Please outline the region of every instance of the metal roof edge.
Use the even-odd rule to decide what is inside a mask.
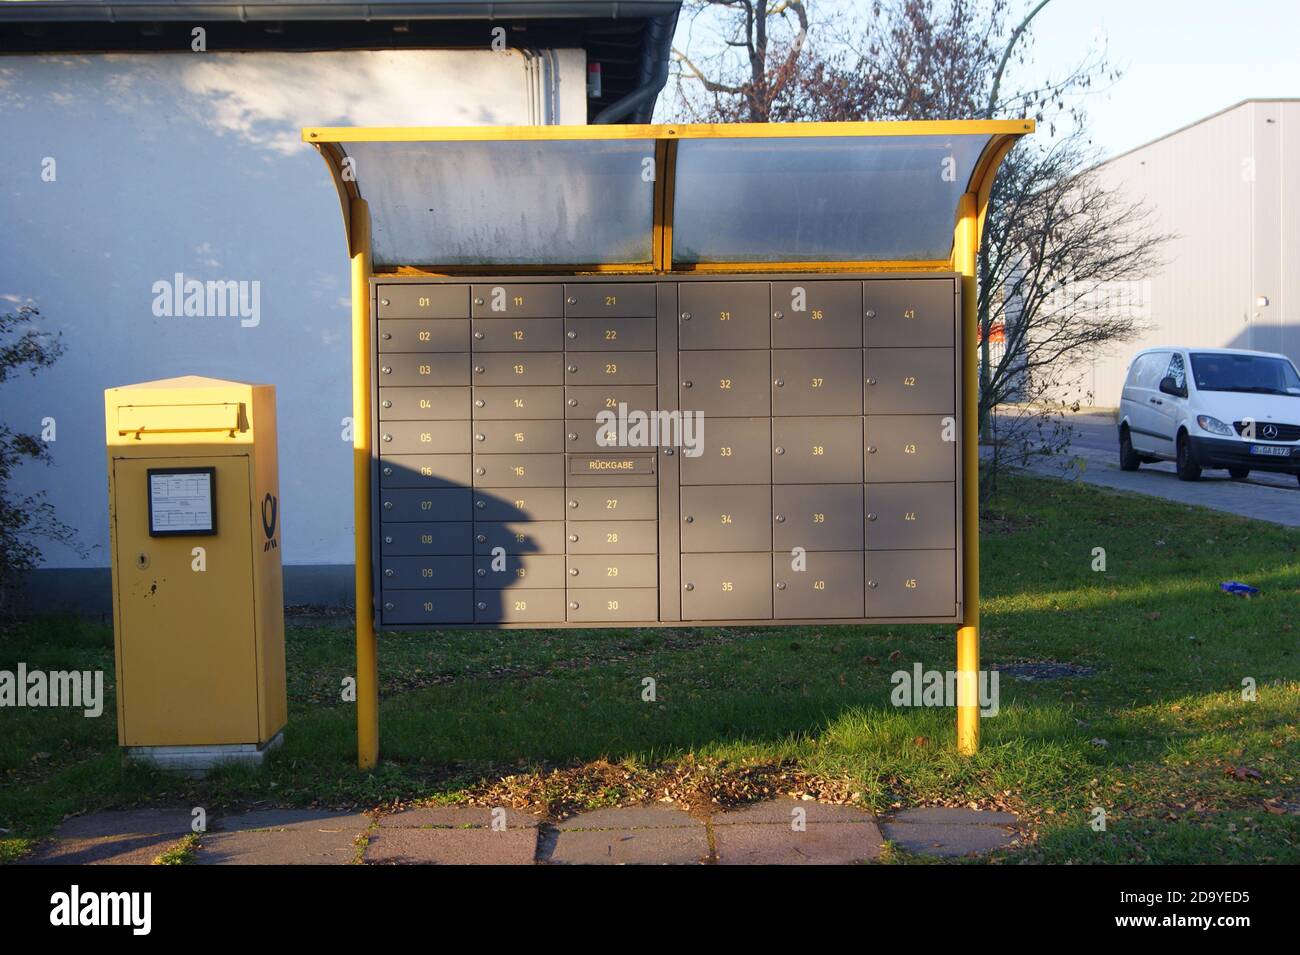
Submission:
[[[267,0],[229,4],[212,0],[172,0],[168,2],[94,2],[90,0],[55,2],[48,0],[0,0],[0,23],[218,21],[353,21],[479,19],[620,19],[641,18],[671,14],[680,9],[681,0],[498,0],[491,2],[479,0],[398,0],[394,2],[310,2]]]
[[[1269,103],[1300,103],[1300,98],[1290,97],[1254,97],[1241,100],[1154,138],[1094,164],[1090,169],[1097,169],[1187,131],[1193,128],[1249,105]]]

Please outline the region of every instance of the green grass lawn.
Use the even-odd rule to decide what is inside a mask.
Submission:
[[[62,711],[5,710],[0,741],[0,860],[17,859],[70,812],[145,804],[203,806],[211,813],[255,805],[377,806],[417,800],[511,803],[560,815],[580,808],[674,797],[686,805],[737,803],[782,793],[808,793],[882,812],[922,804],[975,805],[1021,812],[1031,835],[1029,844],[992,860],[1059,862],[1300,862],[1300,533],[1194,508],[1047,480],[1005,479],[983,518],[983,664],[1056,661],[1091,668],[1094,675],[1032,682],[1002,677],[999,715],[983,721],[983,750],[969,760],[955,756],[953,710],[892,707],[890,674],[915,663],[943,671],[955,665],[952,627],[855,627],[401,634],[381,637],[382,765],[372,774],[356,771],[353,708],[340,700],[341,681],[353,672],[351,631],[337,626],[292,627],[288,634],[290,717],[285,744],[260,772],[231,768],[198,782],[120,763],[110,699],[100,720]],[[105,627],[60,618],[27,623],[0,636],[0,668],[104,668],[112,683],[112,635]],[[1263,591],[1249,601],[1219,592],[1222,580],[1245,580]],[[1105,833],[1089,827],[1094,806],[1108,813]],[[657,701],[642,701],[643,678],[656,680]],[[1106,550],[1107,571],[1092,570],[1096,547]],[[1246,677],[1258,686],[1254,703],[1241,698]]]

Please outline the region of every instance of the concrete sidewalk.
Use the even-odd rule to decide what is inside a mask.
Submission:
[[[1020,838],[1014,814],[947,808],[917,808],[883,819],[851,807],[782,798],[700,817],[663,805],[599,809],[555,823],[504,808],[454,807],[415,808],[394,813],[344,813],[310,810],[263,810],[217,819],[191,849],[193,863],[217,865],[266,864],[481,864],[504,865],[563,864],[853,864],[880,860],[887,842],[907,853],[948,859],[1015,846]],[[146,864],[189,837],[189,810],[135,810],[127,812],[100,812],[70,819],[27,861],[32,864]]]

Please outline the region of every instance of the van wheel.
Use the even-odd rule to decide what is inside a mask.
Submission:
[[[1244,480],[1250,475],[1250,469],[1246,468],[1229,468],[1228,471],[1232,480]]]
[[[1142,461],[1132,446],[1129,428],[1125,427],[1120,430],[1119,445],[1119,464],[1122,471],[1134,471],[1138,470]]]
[[[1176,453],[1176,470],[1178,478],[1183,481],[1196,481],[1200,479],[1202,470],[1192,457],[1188,439],[1185,434],[1180,433],[1177,438]]]

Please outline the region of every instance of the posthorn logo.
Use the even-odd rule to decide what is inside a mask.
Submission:
[[[267,540],[264,546],[264,552],[278,548],[275,536],[278,518],[278,499],[268,491],[263,500],[261,506],[261,517],[264,533]]]

